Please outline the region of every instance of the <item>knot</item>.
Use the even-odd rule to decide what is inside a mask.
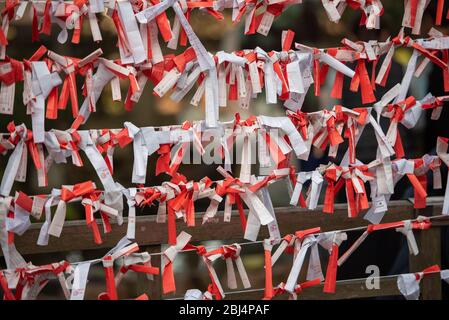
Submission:
[[[183,231],[177,236],[176,241],[176,245],[173,245],[168,248],[163,252],[164,258],[168,259],[171,263],[174,261],[178,253],[184,249],[190,240],[191,239],[191,235]]]
[[[205,246],[201,245],[197,246],[196,245],[195,249],[198,255],[201,256],[205,256],[207,254],[207,250],[206,250]]]
[[[85,182],[79,183],[73,186],[63,186],[61,189],[61,200],[65,202],[67,202],[77,197],[89,194],[95,191],[95,184],[91,181],[87,181]]]
[[[321,283],[321,279],[319,278],[317,278],[315,279],[301,283],[302,284],[297,284],[296,288],[295,289],[295,293],[299,293],[303,291],[302,290],[307,288],[310,287],[318,285]]]
[[[414,229],[425,230],[430,229],[432,225],[431,221],[428,217],[422,216],[418,216],[416,220],[412,222],[412,228]]]
[[[297,239],[302,241],[302,240],[308,236],[321,232],[321,228],[319,227],[314,227],[316,228],[312,228],[298,231],[295,232],[295,236]]]
[[[336,127],[336,118],[332,116],[331,115],[327,121],[326,120],[326,125],[328,133],[328,136],[331,146],[335,146],[343,142],[343,139],[338,131]]]
[[[361,165],[353,168],[355,169],[353,170],[354,174],[364,182],[375,179],[373,174],[369,172],[369,167],[366,165]]]
[[[395,104],[396,105],[388,105],[387,110],[392,113],[392,120],[399,122],[400,122],[403,120],[404,116],[404,112],[403,108],[399,105]]]
[[[337,166],[332,166],[334,167],[326,168],[324,176],[329,183],[329,181],[336,182],[341,174],[342,168]]]
[[[293,242],[291,241],[293,241],[295,236],[292,234],[288,234],[282,238],[282,240],[287,242],[290,246]]]
[[[353,110],[359,113],[357,116],[357,121],[359,125],[365,125],[368,117],[368,112],[367,108],[354,108]]]
[[[428,275],[434,273],[440,272],[441,270],[439,266],[440,265],[434,265],[427,268],[420,272],[415,273],[416,279],[417,280],[421,280],[423,277]]]
[[[308,140],[308,136],[307,132],[309,124],[309,122],[307,118],[306,119],[306,114],[300,111],[295,112],[297,113],[293,113],[289,115],[289,117],[294,124],[296,128],[297,129],[298,129],[301,135],[304,140]]]
[[[113,260],[111,255],[109,255],[104,257],[103,256],[102,263],[104,268],[112,268],[114,264],[114,260]]]
[[[287,62],[289,59],[289,55],[288,51],[283,51],[279,52],[279,60],[282,62]]]
[[[335,105],[334,107],[335,117],[336,121],[342,122],[340,121],[346,122],[348,118],[348,117],[343,111],[343,107],[340,105]]]
[[[165,172],[166,173],[170,171],[170,158],[171,144],[161,144],[157,152],[159,156],[157,160],[156,167],[156,175],[158,175]]]
[[[429,102],[423,103],[421,104],[421,108],[424,109],[431,109],[441,107],[444,105],[444,100],[439,97],[432,97],[432,98]]]
[[[351,179],[353,176],[353,168],[348,167],[344,167],[342,170],[341,177],[345,179]]]
[[[274,297],[285,294],[286,293],[287,293],[286,289],[285,288],[285,284],[286,283],[282,282],[273,290],[273,297]]]
[[[240,257],[241,247],[239,244],[234,244],[230,245],[227,245],[223,246],[223,258],[226,259],[230,258],[233,260],[235,260],[239,258]]]
[[[428,165],[431,170],[434,171],[435,171],[435,170],[440,168],[442,163],[441,159],[437,157],[436,157],[432,159]]]
[[[242,187],[242,183],[236,178],[232,177],[228,177],[221,183],[217,183],[215,188],[215,192],[221,197],[222,197],[230,193],[233,194],[237,194],[242,192],[244,191],[240,188]]]
[[[32,139],[32,131],[27,129],[25,125],[26,124],[23,124],[16,126],[12,120],[7,126],[7,129],[10,134],[10,138],[9,139],[11,143],[16,144],[17,144],[20,139],[25,139],[23,140],[27,141]]]
[[[147,187],[149,188],[145,188],[142,192],[138,192],[136,195],[136,201],[140,207],[141,206],[152,205],[155,200],[159,200],[160,202],[164,202],[167,196],[167,194],[162,194],[162,192],[161,191],[157,189],[152,187]]]

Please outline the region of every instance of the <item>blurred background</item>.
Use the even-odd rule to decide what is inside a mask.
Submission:
[[[211,16],[196,10],[191,16],[191,25],[205,46],[210,52],[252,49],[258,46],[267,51],[281,49],[281,32],[289,28],[294,31],[296,42],[320,48],[338,46],[344,37],[354,41],[385,40],[390,36],[394,37],[400,31],[403,12],[403,1],[383,1],[385,12],[381,19],[381,30],[368,31],[359,25],[360,13],[347,8],[340,23],[336,24],[329,21],[320,1],[306,0],[304,4],[292,6],[276,19],[268,36],[257,35],[245,36],[242,23],[233,26],[229,10],[222,21],[217,21]],[[155,98],[152,94],[152,87],[149,82],[142,96],[131,112],[126,112],[122,102],[113,102],[110,86],[106,86],[97,105],[97,111],[81,129],[121,128],[126,120],[138,126],[155,126],[179,124],[186,120],[200,120],[204,118],[204,107],[193,107],[189,102],[195,90],[191,91],[181,103],[171,101],[168,94],[162,98]],[[31,15],[29,7],[23,19],[12,23],[9,29],[7,55],[15,59],[29,58],[42,44],[59,54],[81,58],[101,47],[105,58],[114,59],[119,58],[115,28],[111,18],[97,14],[103,39],[102,43],[93,43],[88,22],[84,21],[80,44],[76,45],[69,42],[63,45],[56,42],[57,27],[53,29],[52,36],[41,35],[41,42],[31,43]],[[339,271],[339,279],[365,277],[365,267],[371,264],[378,264],[383,275],[407,272],[407,256],[403,254],[407,247],[404,237],[396,233],[387,231],[369,238],[362,247]],[[422,116],[416,127],[411,130],[400,130],[407,158],[420,157],[426,153],[435,153],[436,136],[449,136],[445,119],[449,117],[448,108],[444,108],[440,120],[431,122],[429,111]],[[28,194],[47,193],[63,184],[73,184],[87,180],[99,182],[87,159],[83,158],[85,165],[81,169],[70,164],[53,166],[48,174],[49,188],[38,188],[36,171],[28,161],[27,183],[15,183],[14,190],[21,190]],[[189,288],[207,289],[208,280],[205,267],[194,253],[181,254],[176,261],[176,278],[179,296]],[[320,97],[315,97],[311,89],[302,109],[307,112],[331,108],[336,103],[350,108],[362,106],[358,94],[350,94],[348,78],[343,89],[343,98],[340,102],[329,97],[334,76],[330,71]],[[244,120],[249,115],[283,116],[286,112],[281,105],[267,105],[263,93],[258,100],[254,100],[247,111],[230,102],[227,108],[220,108],[220,121],[232,120],[235,113],[239,112]],[[444,95],[441,70],[429,64],[422,76],[413,80],[409,94],[419,99],[429,92],[436,96]],[[264,276],[262,245],[245,246],[243,259],[254,288],[262,288]],[[132,149],[131,144],[123,149],[117,148],[114,154],[114,179],[126,187],[130,187],[133,160]],[[387,90],[400,81],[412,52],[408,49],[397,49],[386,88],[377,87],[376,95],[379,99]],[[63,259],[77,261],[100,257],[104,254],[104,249],[85,252],[75,252],[41,256],[33,255],[25,257],[36,265],[44,264]],[[22,102],[22,84],[17,84],[16,91],[14,117],[5,115],[0,116],[0,132],[6,132],[6,125],[13,120],[17,124],[24,123],[31,129],[31,121]],[[375,159],[376,141],[371,128],[367,127],[357,147],[357,156],[363,163]],[[199,180],[205,176],[215,179],[221,178],[216,172],[216,165],[182,165],[180,171],[189,179]],[[133,298],[152,285],[149,281],[136,285],[137,276],[129,274],[121,285],[119,293],[121,297]],[[86,297],[93,298],[104,289],[104,278],[102,269],[96,266],[91,269]],[[270,185],[270,193],[275,207],[288,206],[289,201],[284,183]],[[46,120],[46,129],[68,129],[73,121],[70,108],[60,112],[57,120]],[[315,148],[309,161],[295,164],[302,170],[307,171],[331,160]],[[148,160],[147,185],[159,185],[170,178],[165,175],[155,177],[156,154]],[[285,258],[274,269],[274,284],[285,281],[291,266],[290,258]],[[424,16],[421,37],[427,37],[427,33],[433,25],[436,1],[432,1]],[[63,298],[58,282],[53,280],[44,290],[40,298]],[[398,184],[393,199],[404,199],[414,196],[405,180]],[[67,215],[70,220],[84,217],[81,205],[68,205]],[[217,273],[223,275],[221,284],[225,283],[225,263],[217,263]],[[0,174],[2,174],[9,156],[0,156]],[[343,251],[360,234],[352,234],[342,247]],[[138,214],[154,214],[154,208],[144,208]],[[123,81],[122,85],[122,97],[126,96],[128,81]],[[448,35],[449,29],[447,24],[437,29]],[[203,211],[208,203],[197,204],[196,211]],[[429,188],[429,195],[442,195],[442,191],[434,191]],[[203,244],[213,247],[222,245],[216,241]],[[382,126],[386,132],[389,122],[383,118]],[[78,77],[78,90],[81,94],[82,79]],[[166,49],[160,39],[164,53],[178,53]],[[447,173],[445,167],[442,174],[445,186]],[[232,170],[238,176],[239,166],[235,165]],[[340,149],[340,158],[346,148],[345,144]],[[168,15],[171,21],[174,14],[170,9]],[[342,193],[340,201],[344,202],[346,197]],[[4,261],[0,259],[0,267],[4,268]],[[445,259],[442,268],[448,266]],[[258,172],[255,165],[252,172]],[[368,63],[368,71],[373,67]],[[449,240],[446,233],[443,239]]]

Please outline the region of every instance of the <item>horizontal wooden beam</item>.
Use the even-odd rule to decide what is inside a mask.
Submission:
[[[120,226],[112,223],[112,232],[103,236],[103,242],[100,246],[94,243],[91,231],[83,220],[71,221],[66,222],[60,238],[50,237],[48,246],[38,246],[36,243],[42,223],[33,223],[29,229],[21,236],[15,236],[15,242],[18,249],[22,254],[34,254],[71,251],[76,250],[86,250],[106,248],[111,248],[126,234],[127,222],[125,217],[125,222]],[[357,218],[347,218],[347,204],[335,204],[335,214],[326,214],[322,212],[322,205],[315,210],[310,210],[294,207],[279,208],[275,209],[280,230],[283,235],[304,229],[320,226],[323,231],[339,230],[369,225],[368,221],[364,220],[362,215]],[[231,222],[227,223],[222,221],[222,213],[217,214],[221,222],[201,225],[203,213],[196,214],[195,227],[187,227],[182,220],[177,220],[177,233],[183,230],[191,234],[195,242],[215,240],[243,241],[243,232],[237,211],[233,211]],[[157,224],[155,215],[138,216],[136,223],[136,240],[138,244],[143,246],[167,243],[167,224]],[[415,218],[415,211],[410,201],[390,201],[389,210],[384,217],[383,222],[397,221]],[[268,229],[262,225],[259,236],[259,240],[268,237]],[[432,204],[436,206],[442,204]]]

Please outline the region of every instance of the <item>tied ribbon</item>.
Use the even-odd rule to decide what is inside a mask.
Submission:
[[[1,83],[9,86],[10,85],[14,84],[14,83],[23,81],[24,77],[23,76],[23,69],[24,69],[23,65],[20,61],[7,57],[0,64],[1,68],[3,69],[8,69],[6,71],[2,69],[2,73],[0,75],[0,81]],[[7,67],[9,68],[4,68]]]
[[[427,276],[433,273],[441,271],[440,267],[438,265],[434,265],[432,266],[427,268],[420,272],[415,274],[416,279],[419,280],[423,278],[425,276]]]
[[[283,282],[278,285],[274,290],[273,293],[273,297],[281,296],[285,294],[289,294],[289,300],[295,300],[297,299],[297,295],[301,293],[304,289],[311,287],[316,286],[321,284],[321,278],[317,278],[312,280],[306,281],[296,285],[296,286],[293,293],[290,292],[285,289],[285,285]],[[263,300],[267,300],[269,299],[265,299]]]
[[[172,30],[171,30],[169,21],[166,14],[165,10],[157,16],[156,15],[156,19],[155,19],[162,37],[165,42],[171,41],[172,37]],[[159,4],[161,0],[150,0],[150,2],[153,6]]]
[[[34,143],[33,134],[31,130],[27,129],[24,125],[17,126],[13,123],[15,122],[11,122],[7,125],[7,129],[10,134],[8,141],[13,145],[17,146],[17,145],[22,138],[25,141],[32,158],[34,164],[37,170],[42,169],[42,164],[40,160],[39,152],[36,143]],[[0,148],[0,153],[4,153],[5,150]]]
[[[79,153],[79,149],[78,145],[81,139],[77,130],[70,129],[64,132],[54,131],[57,142],[58,141],[60,150],[64,150],[69,151],[71,154],[73,164],[79,167],[83,166],[83,162],[81,157]]]
[[[337,126],[337,118],[328,111],[325,110],[323,113],[324,121],[324,128],[314,137],[313,142],[314,145],[323,150],[327,147],[328,141],[332,147],[336,147],[344,141],[339,131],[341,131],[342,127],[339,123]]]
[[[272,281],[272,258],[271,254],[272,246],[271,242],[269,240],[265,239],[263,243],[264,251],[265,273],[265,284],[264,295],[263,299],[266,300],[270,300],[274,297],[274,293]]]
[[[204,246],[196,246],[189,244],[187,244],[184,249],[187,250],[195,250],[198,255],[201,256],[206,266],[211,283],[208,285],[207,294],[210,301],[214,295],[217,300],[224,299],[225,295],[219,280],[214,268],[213,269],[211,258],[206,256],[208,252]],[[218,257],[220,256],[215,256]]]
[[[118,38],[118,44],[122,49],[124,52],[126,56],[128,56],[132,54],[132,50],[126,31],[125,31],[123,26],[117,9],[114,9],[113,13],[112,14],[112,19],[114,23],[117,32]]]
[[[293,186],[296,186],[297,180],[297,175],[295,171],[295,167],[294,166],[290,166],[290,170],[289,175],[290,184],[288,184],[289,190],[292,190],[292,196],[293,196]],[[306,207],[306,203],[303,195],[301,193],[299,196],[299,204],[301,208],[305,208]]]
[[[113,130],[103,129],[100,136],[96,139],[95,143],[98,150],[101,154],[104,154],[103,157],[108,168],[112,176],[113,173],[113,154],[116,147],[119,146],[122,148],[129,144],[133,141],[129,134],[128,128],[122,128],[116,135]]]
[[[170,144],[161,144],[157,152],[159,156],[156,163],[156,177],[160,174],[165,172],[166,173],[170,172],[170,153],[171,149],[170,148]]]
[[[427,194],[426,189],[427,179],[425,174],[418,177],[416,176],[417,170],[417,165],[419,169],[419,167],[423,166],[421,159],[416,159],[418,160],[412,161],[414,170],[411,172],[407,172],[406,175],[413,187],[414,191],[414,207],[417,208],[425,206]]]
[[[42,169],[41,154],[40,155],[41,152],[34,141],[32,131],[28,129],[25,130],[26,134],[25,141],[26,143],[35,167],[38,171]],[[18,134],[20,134],[20,128],[16,127],[12,122],[7,126],[8,130],[11,134],[16,131],[16,128],[19,129]],[[17,135],[13,135],[11,136],[16,136],[17,138]]]
[[[296,238],[296,236],[292,234],[288,234],[282,238],[280,243],[278,247],[274,253],[271,257],[271,265],[273,266],[277,261],[282,254],[283,253],[293,254],[294,252],[294,245]]]
[[[16,300],[15,296],[14,295],[8,286],[7,280],[3,273],[3,271],[0,271],[0,285],[3,291],[3,300]]]
[[[178,253],[184,249],[187,245],[191,238],[191,235],[183,231],[176,237],[176,244],[171,246],[165,250],[162,256],[162,265],[164,266],[163,270],[162,279],[163,293],[166,294],[171,293],[176,291],[175,281],[173,269],[173,264]]]
[[[234,269],[233,262],[235,262],[241,280],[244,288],[247,289],[251,287],[251,285],[240,255],[241,251],[241,246],[238,244],[234,244],[230,245],[226,245],[211,251],[207,252],[204,256],[209,258],[209,260],[214,260],[221,256],[226,262],[227,276],[227,280],[228,288],[233,289],[237,289],[237,283]]]
[[[348,217],[353,218],[358,216],[361,211],[369,208],[369,205],[366,190],[364,184],[368,181],[374,179],[374,175],[368,171],[368,166],[360,166],[347,168],[343,168],[341,176],[342,179],[339,180],[335,189],[336,193],[345,183],[346,195],[348,203]]]
[[[345,119],[345,123],[347,123],[347,127],[344,133],[344,137],[348,139],[349,161],[350,164],[356,164],[356,138],[358,134],[359,130],[359,126],[365,126],[368,115],[368,112],[366,108],[354,108],[353,110],[359,114],[355,118],[351,113],[351,116],[346,115],[341,112],[341,113]]]
[[[351,92],[357,92],[360,88],[361,94],[362,104],[367,104],[376,102],[376,96],[375,98],[373,87],[369,77],[365,62],[363,59],[359,59],[355,70],[355,74],[351,81],[350,88]]]
[[[414,170],[415,176],[421,188],[415,187],[415,184],[418,185],[412,177],[413,182],[412,182],[414,189],[414,208],[417,209],[426,207],[426,201],[427,191],[426,193],[427,185],[427,176],[426,172],[429,167],[425,164],[423,159],[414,159]],[[421,191],[424,190],[424,192]]]
[[[106,283],[106,292],[99,293],[98,300],[118,300],[118,296],[116,287],[115,282],[114,272],[113,268],[115,260],[123,256],[129,255],[139,250],[138,246],[136,243],[126,246],[119,250],[111,254],[108,254],[102,258],[103,270],[104,268]]]
[[[375,231],[390,229],[396,228],[400,228],[404,227],[405,223],[404,221],[398,221],[396,222],[392,222],[388,223],[378,224],[369,225],[367,228],[367,233],[371,233]],[[411,225],[412,229],[419,229],[423,230],[428,229],[431,227],[431,223],[429,219],[425,217],[419,217],[419,219],[412,221]]]
[[[342,168],[334,165],[330,166],[332,167],[326,169],[325,172],[324,177],[327,183],[327,185],[324,202],[323,211],[325,213],[334,213],[334,204],[336,192],[336,188],[335,184],[339,179],[342,172]]]
[[[141,206],[150,205],[152,205],[155,200],[159,200],[162,201],[167,199],[162,199],[162,192],[155,188],[149,187],[151,188],[145,188],[142,192],[138,192],[136,195],[136,199],[137,203]]]
[[[195,226],[195,214],[194,201],[202,196],[203,193],[206,192],[212,183],[212,181],[207,177],[203,178],[200,182],[195,182],[191,181],[187,183],[185,177],[182,176],[180,180],[176,179],[172,179],[171,184],[176,183],[180,192],[176,195],[174,199],[170,201],[169,207],[171,207],[178,216],[182,212],[184,213],[187,226],[191,227]]]
[[[21,191],[17,193],[14,201],[14,205],[18,206],[28,212],[34,217],[39,220],[42,214],[43,208],[42,204],[45,200],[45,196],[38,196],[30,197]]]
[[[37,295],[49,281],[49,280],[55,276],[58,278],[64,292],[67,298],[68,293],[63,272],[69,268],[70,264],[66,261],[62,261],[60,262],[36,267],[32,265],[30,266],[15,269],[15,273],[18,278],[15,295],[15,300],[24,300],[35,299]]]
[[[5,57],[4,61],[0,62],[0,76],[1,90],[3,98],[0,107],[0,113],[9,114],[13,114],[14,106],[14,97],[15,87],[16,83],[24,80],[24,68],[22,63],[9,57]],[[0,45],[1,43],[1,32],[2,28],[0,26]]]
[[[202,222],[203,224],[213,219],[217,213],[219,204],[221,203],[224,197],[226,197],[225,201],[224,218],[224,222],[230,222],[232,211],[232,205],[237,204],[238,209],[241,222],[244,231],[246,227],[246,218],[241,199],[239,194],[245,190],[242,187],[242,183],[236,178],[232,177],[228,177],[221,182],[217,182],[215,188],[215,194],[211,198],[211,203],[207,209]]]
[[[301,293],[304,289],[314,286],[320,285],[321,284],[321,280],[320,278],[317,278],[298,284],[296,288],[295,289],[295,293],[297,294]]]
[[[102,259],[102,261],[106,279],[106,294],[109,300],[118,300],[118,297],[115,284],[114,277],[113,265],[114,261],[113,262],[112,256],[107,256]]]
[[[443,105],[444,107],[444,102],[448,100],[449,96],[443,96],[439,97],[433,97],[428,101],[424,103],[421,104],[421,108],[425,110],[428,109],[432,109],[431,120],[438,120],[440,117],[442,110]],[[449,72],[447,81],[445,79],[445,86],[447,82],[449,84]],[[446,50],[445,52],[449,52],[449,51]],[[445,90],[445,91],[449,91],[449,90]]]
[[[423,278],[431,274],[435,273],[439,273],[442,271],[438,265],[434,265],[427,268],[420,272],[400,275],[397,280],[397,285],[399,290],[404,296],[408,300],[418,300],[420,295],[420,283]]]
[[[270,182],[275,181],[288,176],[290,172],[290,168],[286,168],[282,169],[274,169],[272,173],[256,183],[252,184],[249,188],[250,191],[254,193],[256,192],[262,188],[266,187]]]
[[[182,191],[180,187],[180,184],[184,185],[187,183],[187,179],[183,176],[178,174],[172,178],[170,182],[164,183],[167,188],[173,195],[169,198],[160,199],[167,203],[165,206],[159,206],[159,209],[162,212],[165,208],[167,215],[168,241],[169,244],[174,245],[176,244],[176,218],[181,216],[184,213],[181,211],[176,212],[174,208],[175,200],[174,201],[175,195],[179,197],[176,206],[183,206],[182,197],[179,196],[183,191],[186,191],[187,186]],[[182,193],[186,196],[186,192]],[[187,201],[187,205],[191,204]],[[190,206],[189,210],[193,209]],[[159,216],[159,210],[158,214]]]
[[[47,0],[45,6],[44,12],[43,13],[43,17],[41,25],[41,28],[39,29],[38,13],[34,4],[33,5],[33,10],[32,31],[32,42],[35,42],[39,40],[40,33],[41,34],[51,35],[51,8],[52,4],[50,0]]]
[[[221,184],[217,182],[216,188],[216,192],[218,196],[223,197],[224,194],[227,194],[225,205],[225,221],[230,222],[231,212],[233,203],[236,203],[239,212],[239,216],[243,232],[245,232],[247,225],[247,221],[244,209],[241,195],[245,192],[242,182],[238,179],[233,177],[221,167],[217,169],[226,179]],[[212,196],[211,205],[208,209],[212,206],[215,206],[214,202],[214,198]],[[217,208],[214,208],[215,212],[218,208],[218,204],[216,202]],[[223,186],[227,189],[222,189]]]
[[[58,203],[56,211],[52,221],[48,230],[48,234],[56,237],[60,237],[64,224],[66,216],[66,203],[75,198],[91,194],[95,191],[95,184],[91,181],[85,181],[87,182],[80,183],[73,186],[62,186],[61,191],[60,200]]]
[[[123,264],[115,278],[115,285],[117,288],[128,271],[132,271],[134,272],[146,274],[148,279],[152,280],[154,275],[159,275],[161,270],[157,267],[153,267],[151,263],[151,257],[146,251],[141,253],[133,253],[124,257],[123,258]]]
[[[118,215],[117,210],[106,205],[100,201],[100,191],[95,190],[95,191],[88,193],[84,194],[81,202],[85,209],[85,218],[86,224],[92,231],[95,244],[101,244],[102,242],[101,236],[98,227],[97,223],[94,217],[94,213],[100,211],[100,216],[102,220],[103,225],[104,233],[110,233],[112,230],[110,222],[109,217],[117,217]]]
[[[418,165],[412,160],[398,159],[393,162],[397,174],[401,176],[406,175],[408,179],[412,185],[414,189],[415,198],[426,199],[427,193],[425,189],[415,174],[420,174],[421,169],[419,170],[415,170],[415,165]],[[427,169],[424,167],[425,171]]]
[[[297,281],[306,257],[307,251],[311,251],[317,249],[317,240],[315,234],[322,230],[318,227],[317,228],[313,228],[299,231],[295,232],[295,237],[294,241],[295,249],[295,255],[292,267],[289,274],[286,282],[285,289],[289,292],[294,293],[295,289],[297,285]],[[313,258],[310,258],[309,265],[309,270],[312,262]],[[310,256],[312,257],[312,253]]]
[[[405,235],[406,237],[409,250],[409,252],[415,256],[419,254],[419,250],[413,233],[413,229],[419,229],[423,230],[431,228],[431,224],[430,220],[422,220],[421,218],[421,221],[412,222],[408,220],[404,221],[404,225],[402,227],[396,228],[396,231],[401,233]]]
[[[424,217],[418,217],[418,219],[414,221],[409,221],[411,220],[379,224],[375,224],[369,225],[365,231],[362,234],[351,246],[338,260],[338,266],[341,266],[350,256],[364,241],[368,236],[370,234],[376,231],[390,229],[396,229],[396,231],[404,234],[407,238],[407,242],[409,247],[409,251],[415,255],[419,253],[414,236],[412,231],[413,229],[426,230],[431,227],[431,222],[428,218]]]
[[[340,244],[347,239],[346,233],[334,233],[332,237],[332,244],[329,250],[330,254],[328,263],[324,285],[323,292],[328,293],[335,293],[338,263],[339,249]]]
[[[83,16],[87,13],[88,9],[86,5],[88,1],[82,0],[75,0],[73,4],[64,4],[63,16],[59,16],[55,17],[60,19],[64,22],[65,26],[63,29],[63,33],[67,29],[74,29],[71,41],[72,43],[77,44],[79,43],[81,34],[81,29],[83,22]],[[63,41],[65,42],[66,37]]]
[[[397,157],[399,159],[403,158],[405,154],[400,134],[398,125],[404,118],[405,113],[416,104],[416,100],[412,97],[408,97],[406,100],[399,102],[395,104],[389,104],[386,109],[387,109],[387,116],[391,118],[389,128],[386,135],[389,143],[393,146]]]
[[[429,164],[429,169],[432,170],[433,178],[433,188],[436,189],[442,189],[442,183],[441,172],[440,168],[441,168],[442,161],[438,156],[431,160],[431,162]]]
[[[289,96],[289,92],[288,81],[282,70],[282,68],[277,56],[274,51],[272,51],[268,53],[268,54],[273,64],[273,69],[278,78],[280,79],[281,83],[281,92],[280,99],[287,99]]]
[[[24,124],[17,126],[12,121],[7,125],[7,129],[10,135],[8,139],[2,139],[2,143],[0,146],[0,153],[4,153],[10,149],[15,149],[9,158],[2,180],[0,188],[0,194],[7,196],[11,191],[14,180],[19,181],[25,181],[26,175],[27,155],[26,151],[29,151],[35,167],[44,177],[42,185],[46,185],[45,170],[43,161],[44,157],[42,145],[35,144],[32,131],[27,129]]]
[[[415,42],[413,42],[412,47],[418,51],[425,57],[430,60],[435,64],[441,68],[443,70],[447,70],[448,66],[445,62],[437,57],[431,52],[427,50],[417,43]]]
[[[298,110],[296,113],[289,113],[289,117],[301,135],[304,140],[307,141],[308,139],[308,132],[309,122],[307,116],[307,114]]]
[[[175,155],[175,156],[170,165],[169,170],[167,173],[172,176],[174,176],[177,172],[181,164],[184,155],[190,143],[190,141],[186,141],[188,142],[182,142],[181,141],[180,146]],[[182,130],[186,130],[187,131],[192,128],[191,122],[187,121],[186,120],[181,127]]]
[[[297,206],[301,199],[303,186],[306,181],[311,180],[311,183],[309,189],[308,195],[306,201],[310,210],[316,209],[321,191],[322,186],[324,179],[318,171],[313,171],[311,172],[300,172],[297,177],[295,187],[293,191],[290,203],[292,205]]]
[[[71,58],[59,55],[54,52],[49,50],[47,53],[48,57],[64,70],[66,74],[59,99],[57,99],[57,88],[55,87],[50,93],[46,117],[50,119],[57,119],[57,109],[64,110],[66,109],[69,97],[70,97],[72,111],[72,115],[74,119],[78,117],[79,107],[76,80],[76,73],[80,72],[78,65],[79,59]]]

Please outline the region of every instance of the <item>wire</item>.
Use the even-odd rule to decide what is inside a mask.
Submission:
[[[227,292],[223,292],[225,296],[232,295],[249,293],[256,292],[262,292],[266,289],[264,288],[259,288],[255,289],[251,289],[234,291]],[[401,276],[407,274],[405,273],[401,274],[392,275],[384,276],[371,276],[369,279],[371,279],[384,280],[397,278]],[[367,280],[368,278],[358,278],[354,279],[336,280],[337,285],[340,284],[347,282],[362,282]],[[184,298],[182,297],[176,297],[174,298],[169,298],[164,300],[184,300]],[[444,270],[440,270],[438,271],[431,271],[425,274],[432,274],[439,273]],[[324,283],[322,282],[321,281],[320,285]],[[414,273],[418,273],[420,272],[416,272]]]
[[[366,230],[369,226],[360,226],[362,227],[357,227],[344,229],[321,232],[314,233],[313,235],[317,236],[325,234],[334,233],[353,232],[358,231],[362,231]],[[425,217],[426,219],[431,220],[435,220],[444,221],[449,220],[449,215],[439,215],[437,216]],[[259,240],[255,241],[238,243],[233,243],[240,246],[255,245],[264,243],[264,240]],[[164,252],[158,252],[154,253],[147,253],[151,256],[160,256],[164,254]],[[195,249],[189,249],[185,250],[180,250],[179,253],[182,253],[195,251]],[[217,249],[217,247],[212,247],[210,246],[204,248],[208,251]],[[74,265],[86,262],[87,261],[79,261],[81,262],[75,262],[70,264]],[[102,260],[100,259],[89,260],[91,261],[95,261],[95,263]],[[418,218],[411,220],[412,221],[418,221]]]

